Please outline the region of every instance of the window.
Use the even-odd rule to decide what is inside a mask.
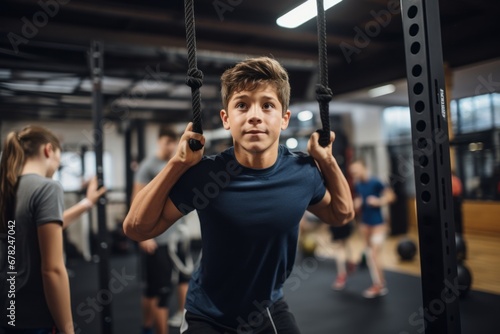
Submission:
[[[491,95],[492,99],[492,103],[494,110],[494,117],[495,127],[500,127],[500,95],[499,93],[495,93]]]
[[[61,157],[61,164],[57,173],[55,173],[53,178],[61,183],[65,192],[71,192],[80,191],[82,188],[82,181],[86,180],[95,175],[95,155],[93,151],[86,151],[84,158],[84,162],[82,162],[81,154],[74,152],[62,152]],[[110,152],[104,152],[103,155],[104,179],[105,185],[107,189],[111,189],[113,184],[112,181],[113,171],[112,158]],[[82,167],[83,163],[85,168],[85,173],[82,177]]]
[[[384,109],[383,114],[383,119],[385,131],[388,140],[392,139],[411,138],[411,124],[410,111],[408,107],[390,107]]]
[[[495,93],[459,99],[458,101],[455,100],[451,101],[450,108],[450,112],[453,129],[455,134],[464,133],[470,133],[480,131],[488,130],[500,125],[500,94]]]

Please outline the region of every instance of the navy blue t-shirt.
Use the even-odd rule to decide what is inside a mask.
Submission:
[[[248,315],[254,311],[261,311],[283,297],[282,286],[292,270],[296,254],[299,222],[308,206],[317,203],[324,197],[326,189],[321,175],[312,158],[302,153],[293,153],[280,144],[277,160],[273,166],[263,169],[246,168],[236,161],[233,147],[215,156],[205,157],[182,176],[171,191],[170,198],[179,210],[185,214],[196,208],[200,220],[202,235],[202,258],[200,266],[192,276],[185,308],[193,313],[210,318],[221,324],[234,328],[248,322]]]
[[[380,207],[374,207],[367,204],[366,201],[367,197],[370,196],[381,197],[382,193],[385,188],[384,184],[375,178],[371,178],[365,182],[360,182],[355,185],[355,189],[357,194],[362,198],[362,222],[368,225],[377,225],[383,223],[383,219],[382,212]]]

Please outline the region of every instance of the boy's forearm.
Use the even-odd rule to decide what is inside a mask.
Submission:
[[[334,219],[340,223],[346,222],[354,218],[354,206],[349,185],[334,157],[329,161],[322,161],[318,163],[325,180],[326,186],[331,196],[331,200],[330,205]]]
[[[179,179],[190,167],[172,160],[170,160],[162,171],[135,196],[130,209],[124,221],[124,228],[125,234],[134,239],[149,239],[151,233],[159,221],[171,190]]]

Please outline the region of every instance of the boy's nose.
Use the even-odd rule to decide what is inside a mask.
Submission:
[[[262,117],[261,119],[262,112],[258,106],[252,106],[248,112],[248,119],[249,123],[254,124],[263,122],[262,121]]]

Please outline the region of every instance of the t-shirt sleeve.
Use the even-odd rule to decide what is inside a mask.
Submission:
[[[201,165],[203,164],[203,160],[199,163],[192,167],[181,176],[172,189],[169,195],[169,197],[180,212],[185,215],[202,205],[202,199],[199,194],[200,194],[199,185],[203,183],[203,176],[206,172]]]
[[[376,185],[375,187],[377,196],[381,196],[383,191],[386,187],[386,185],[380,181],[378,180],[376,181]]]
[[[143,184],[147,184],[149,183],[151,179],[149,171],[149,167],[150,165],[148,160],[144,160],[139,166],[139,167],[135,175],[134,180],[137,183]]]
[[[312,170],[312,174],[313,174],[311,178],[313,187],[313,195],[309,205],[313,205],[321,201],[325,195],[326,191],[326,189],[322,175],[320,172],[313,159],[311,158],[312,161],[311,166]]]
[[[54,222],[63,223],[64,199],[63,187],[57,182],[53,181],[45,184],[36,190],[33,195],[33,206],[34,220],[37,226],[40,226],[47,223]]]

